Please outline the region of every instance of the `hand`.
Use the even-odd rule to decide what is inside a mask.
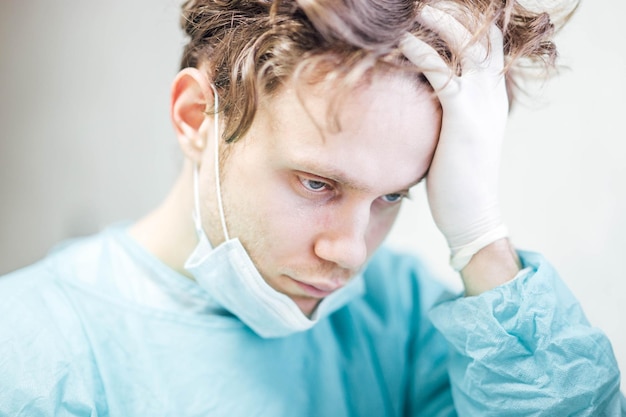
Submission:
[[[489,45],[480,41],[470,43],[472,35],[461,23],[445,12],[425,6],[420,16],[421,23],[439,34],[452,50],[461,53],[461,75],[457,77],[432,47],[411,34],[407,34],[400,45],[405,57],[420,67],[437,94],[443,110],[442,126],[438,144],[426,181],[428,200],[436,224],[445,237],[451,250],[452,266],[461,271],[476,252],[495,241],[506,237],[507,231],[501,221],[498,197],[498,183],[501,148],[508,114],[508,100],[503,72],[504,60],[503,41],[501,32],[494,24],[488,32]]]

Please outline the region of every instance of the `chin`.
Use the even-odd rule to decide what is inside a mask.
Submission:
[[[292,298],[305,316],[310,317],[315,310],[317,306],[321,301],[321,299],[306,298],[294,299]]]

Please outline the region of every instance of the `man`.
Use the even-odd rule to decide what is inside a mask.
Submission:
[[[539,254],[515,252],[500,220],[496,190],[500,148],[509,105],[503,66],[517,54],[529,58],[550,56],[549,22],[539,26],[542,16],[498,4],[386,2],[309,2],[187,1],[183,6],[183,25],[190,39],[172,89],[171,117],[186,163],[165,203],[135,224],[110,228],[99,235],[69,244],[39,263],[0,280],[2,331],[0,335],[0,413],[8,415],[94,415],[435,416],[620,415],[623,409],[618,372],[608,339],[586,323],[583,313],[549,264]],[[467,298],[449,297],[420,262],[379,248],[410,188],[425,178],[434,219],[450,245],[452,265],[460,271]]]

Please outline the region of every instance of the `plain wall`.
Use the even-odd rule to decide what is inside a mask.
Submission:
[[[184,38],[178,29],[178,0],[95,1],[61,0],[0,1],[0,274],[40,259],[53,244],[67,237],[92,233],[115,221],[137,218],[160,202],[172,183],[181,161],[168,115],[169,85],[176,72]],[[558,36],[562,64],[570,67],[548,84],[533,105],[517,108],[512,114],[505,146],[501,181],[503,213],[516,246],[541,252],[550,259],[582,303],[592,323],[609,335],[622,369],[626,369],[626,338],[621,319],[626,313],[626,284],[621,265],[626,247],[626,195],[625,140],[626,51],[622,29],[626,3],[601,0],[583,3],[568,27]],[[406,205],[389,241],[403,250],[425,254],[449,284],[459,287],[458,279],[447,266],[447,248],[432,223],[420,188],[416,200]]]

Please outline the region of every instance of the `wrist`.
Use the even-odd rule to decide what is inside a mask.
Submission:
[[[450,264],[455,270],[459,272],[465,268],[471,260],[475,254],[485,247],[492,243],[502,239],[508,237],[508,230],[502,223],[497,226],[492,226],[488,232],[482,234],[473,240],[460,246],[455,247],[452,240],[448,239],[451,252]]]
[[[461,271],[461,275],[465,288],[465,294],[468,296],[478,295],[484,292],[492,289],[509,281],[515,277],[521,268],[521,263],[517,254],[508,239],[502,238],[491,243],[474,254],[469,262]]]

